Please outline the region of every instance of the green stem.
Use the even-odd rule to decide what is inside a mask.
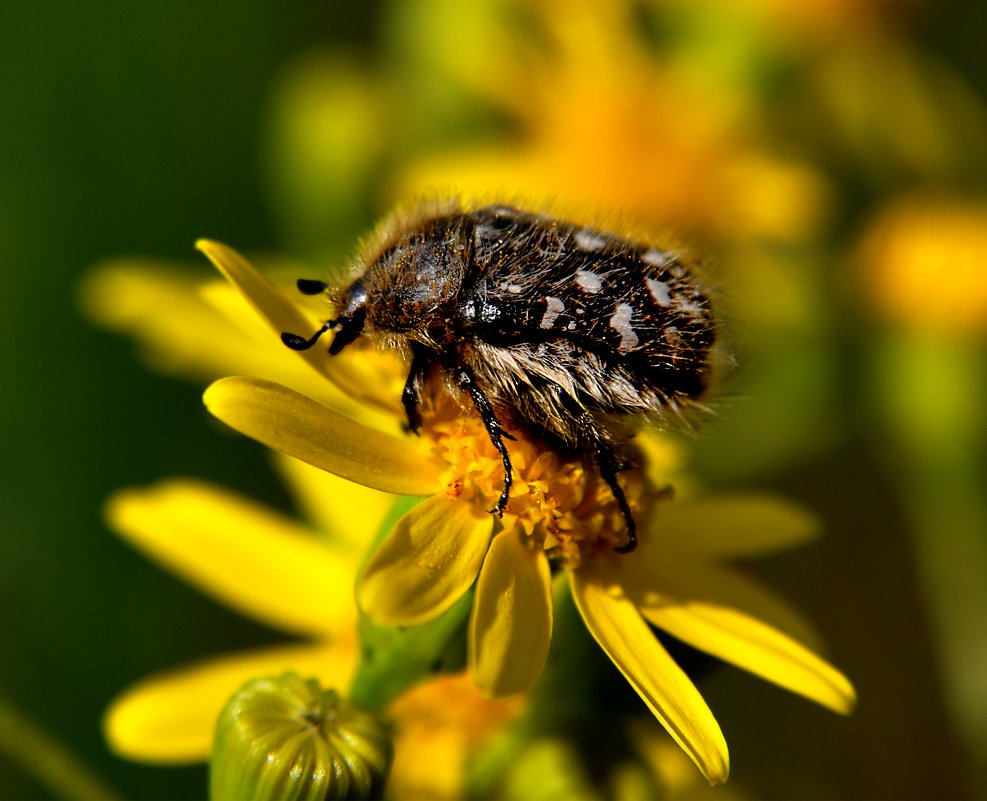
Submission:
[[[53,737],[25,717],[0,695],[0,751],[8,756],[41,784],[61,798],[83,801],[112,801],[120,797],[79,759]]]
[[[878,343],[875,377],[883,420],[893,434],[896,447],[888,459],[910,519],[920,584],[930,616],[947,706],[976,768],[974,795],[983,793],[987,782],[987,631],[982,619],[987,605],[987,473],[982,462],[987,433],[982,405],[987,387],[987,375],[982,344],[929,333],[899,332]]]
[[[464,668],[466,625],[473,598],[471,589],[449,610],[430,622],[420,625],[401,629],[377,626],[363,617],[359,623],[363,660],[349,692],[349,698],[370,710],[379,710],[400,693],[436,673],[453,672]]]

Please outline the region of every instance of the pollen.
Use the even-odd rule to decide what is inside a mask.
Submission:
[[[563,451],[531,437],[523,431],[508,427],[507,431],[515,439],[509,442],[513,472],[510,498],[501,518],[493,517],[495,532],[517,528],[524,533],[529,547],[544,549],[554,564],[571,570],[598,551],[611,552],[626,541],[626,522],[610,489],[588,457]],[[435,452],[448,464],[440,479],[449,498],[471,503],[486,512],[493,510],[503,485],[503,469],[501,460],[481,422],[451,402],[440,404],[435,414],[426,418],[424,429],[433,439]],[[620,472],[620,480],[631,508],[639,513],[645,501],[645,481],[637,469]]]

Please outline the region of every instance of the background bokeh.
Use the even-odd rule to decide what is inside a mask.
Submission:
[[[554,203],[579,216],[672,234],[706,256],[737,363],[701,436],[687,441],[695,476],[710,487],[771,488],[804,501],[825,520],[828,536],[818,545],[759,564],[759,573],[794,599],[821,626],[833,660],[858,686],[860,709],[845,720],[733,670],[715,673],[701,686],[731,745],[734,785],[754,798],[961,798],[987,795],[987,414],[987,114],[986,5],[976,2],[722,0],[324,1],[32,3],[0,2],[0,366],[3,389],[0,500],[0,798],[58,797],[25,766],[28,720],[76,754],[124,797],[193,798],[204,794],[205,768],[156,768],[123,762],[107,752],[99,728],[102,709],[119,688],[156,669],[277,638],[207,600],[128,549],[101,522],[101,504],[114,489],[180,474],[207,478],[288,508],[261,447],[223,431],[201,408],[202,374],[178,380],[142,367],[132,341],[99,327],[126,327],[93,296],[98,265],[170,263],[209,275],[191,243],[204,235],[255,253],[279,253],[325,275],[345,262],[357,238],[397,201],[449,191]]]

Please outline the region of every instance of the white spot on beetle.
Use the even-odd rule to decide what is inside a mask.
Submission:
[[[585,292],[591,294],[597,294],[602,288],[602,278],[598,275],[590,271],[580,270],[575,273],[575,282]]]
[[[666,283],[650,278],[646,278],[646,284],[650,293],[658,305],[663,306],[668,306],[671,302],[671,296],[669,288]]]
[[[584,229],[580,229],[575,231],[573,238],[577,248],[586,251],[594,251],[602,249],[607,243],[606,238],[595,232]]]
[[[692,318],[698,320],[704,319],[706,315],[706,311],[695,298],[687,298],[677,295],[676,311],[684,315]]]
[[[663,251],[657,248],[650,248],[641,255],[641,260],[655,267],[664,268],[674,260],[674,255]]]
[[[549,296],[545,298],[546,302],[546,310],[539,324],[540,328],[545,329],[550,329],[553,325],[556,319],[565,309],[564,303],[557,298]]]
[[[617,349],[619,353],[626,353],[636,348],[639,342],[639,339],[632,326],[631,321],[633,313],[633,308],[630,304],[622,303],[617,305],[616,309],[608,324],[621,335],[621,340]]]
[[[523,287],[518,284],[511,283],[504,285],[506,291],[512,294],[521,294]]]
[[[494,323],[500,316],[500,308],[496,305],[484,302],[480,313],[481,319],[484,323]]]

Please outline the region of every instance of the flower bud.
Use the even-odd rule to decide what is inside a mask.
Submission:
[[[261,801],[265,799],[364,799],[380,796],[390,766],[392,749],[389,734],[383,724],[372,714],[339,697],[335,690],[322,690],[315,679],[305,680],[290,672],[281,676],[251,680],[229,700],[218,719],[210,767],[210,797],[214,800]]]

